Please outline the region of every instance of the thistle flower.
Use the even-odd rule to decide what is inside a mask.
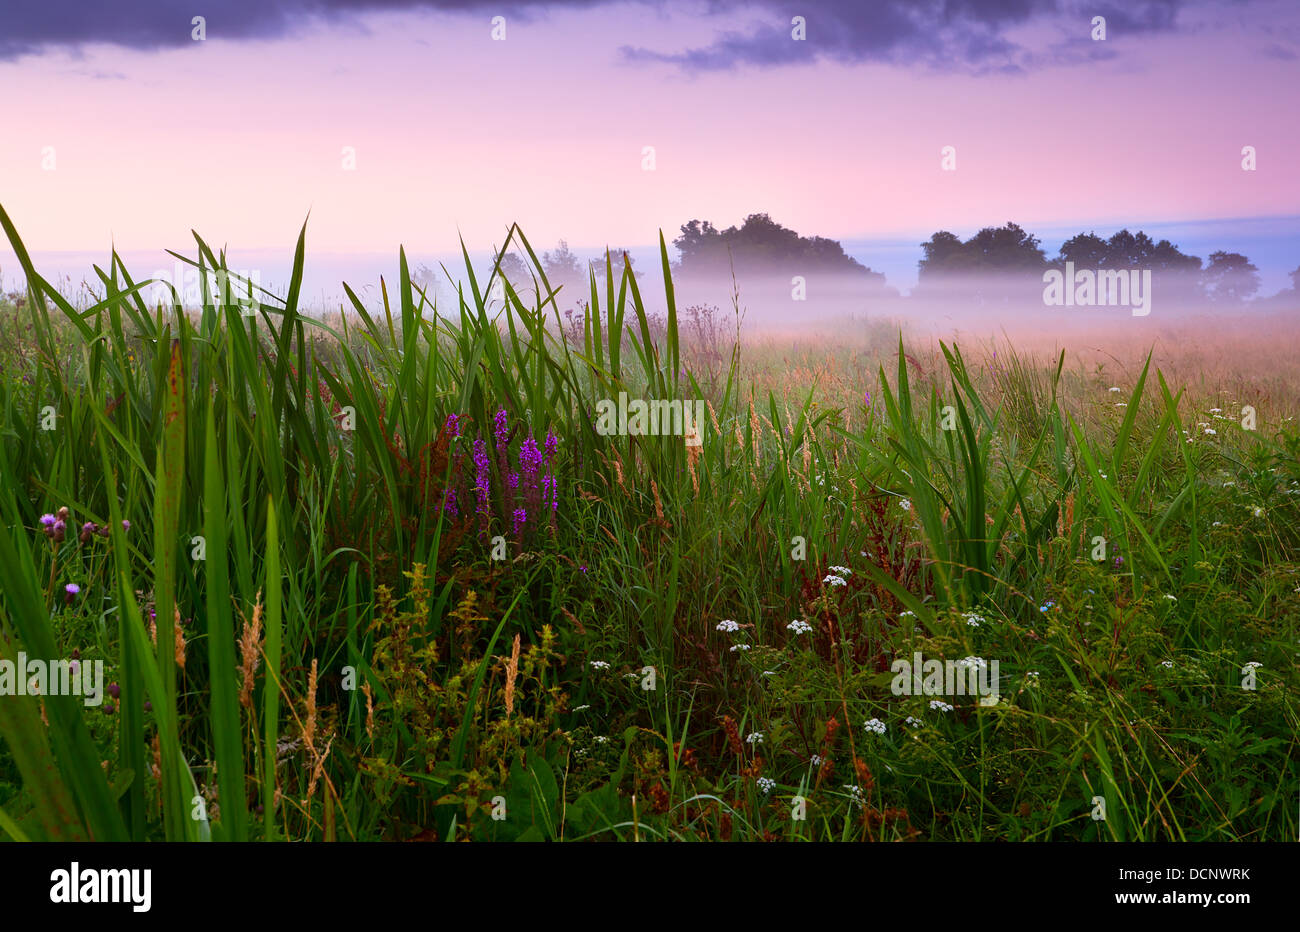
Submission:
[[[131,526],[131,522],[127,519],[123,519],[122,523],[123,531],[126,532],[130,530]]]
[[[39,522],[42,527],[43,532],[49,537],[51,533],[56,520],[55,516],[49,512],[41,516]]]
[[[66,535],[66,521],[60,517],[54,522],[50,536],[55,542],[60,542],[64,540]]]
[[[80,592],[80,586],[75,583],[69,583],[64,587],[65,595],[65,604],[71,604]]]
[[[86,522],[82,527],[78,539],[83,544],[88,543],[95,534],[97,529],[95,524],[91,522]]]

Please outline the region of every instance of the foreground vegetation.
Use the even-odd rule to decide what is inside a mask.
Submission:
[[[657,318],[612,257],[583,314],[566,316],[522,233],[513,242],[531,258],[543,299],[528,306],[506,281],[504,305],[487,300],[497,270],[477,278],[467,255],[459,307],[434,308],[400,261],[398,282],[375,316],[354,296],[345,316],[324,320],[299,313],[305,230],[286,297],[263,294],[255,312],[211,294],[194,315],[156,307],[116,259],[99,274],[99,303],[77,309],[37,274],[6,215],[0,218],[30,287],[0,307],[0,625],[0,655],[105,661],[108,698],[96,708],[76,696],[0,696],[0,834],[13,839],[1272,840],[1296,838],[1300,493],[1299,385],[1289,382],[1256,399],[1228,382],[1188,393],[1142,363],[1127,378],[1001,347],[975,360],[956,346],[909,346],[877,329],[792,361],[781,349],[728,342],[707,308],[679,314],[666,270],[667,306]],[[635,398],[708,400],[700,437],[600,435],[595,406],[624,392]],[[891,662],[914,655],[999,665],[999,699],[896,695]],[[194,264],[209,271],[225,264],[199,239]],[[1242,428],[1244,405],[1258,409],[1256,430]]]

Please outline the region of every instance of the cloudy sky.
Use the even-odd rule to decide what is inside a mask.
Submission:
[[[961,234],[1014,219],[1054,247],[1073,230],[1157,229],[1191,251],[1239,247],[1260,265],[1271,292],[1300,261],[1300,7],[1291,0],[1232,2],[1026,0],[602,2],[525,3],[475,0],[117,0],[3,0],[0,6],[0,199],[35,254],[103,256],[112,242],[127,255],[161,257],[163,249],[189,250],[191,228],[239,255],[288,250],[309,210],[309,248],[345,269],[350,258],[394,253],[399,242],[417,256],[486,249],[516,220],[540,249],[564,237],[580,251],[605,244],[642,247],[697,216],[725,227],[761,210],[802,233],[832,236],[906,288],[920,254],[915,245],[939,228]],[[1256,147],[1257,170],[1242,171],[1242,146]],[[943,147],[956,149],[956,171],[941,170]],[[1092,39],[1094,16],[1106,18],[1105,41]],[[806,39],[794,39],[793,17],[804,17]],[[0,251],[6,281],[15,270]]]

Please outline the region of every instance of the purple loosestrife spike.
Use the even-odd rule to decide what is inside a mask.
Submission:
[[[517,536],[520,532],[527,519],[527,511],[523,508],[517,508],[513,513],[513,521],[512,534]]]
[[[494,434],[498,448],[505,448],[508,438],[508,418],[507,413],[504,408],[499,409],[494,418]]]
[[[446,495],[446,499],[444,507],[444,511],[452,517],[457,517],[459,513],[457,505],[456,492],[454,489],[448,489]]]
[[[475,466],[475,488],[477,499],[477,510],[481,517],[484,531],[487,529],[489,504],[490,484],[490,463],[486,450],[486,445],[482,438],[474,441],[473,450],[473,458]]]
[[[452,439],[458,438],[460,434],[459,416],[455,414],[448,414],[445,423],[444,429],[449,432]]]
[[[544,446],[545,452],[545,460],[547,465],[550,465],[557,451],[558,445],[558,438],[548,427],[547,435]]]

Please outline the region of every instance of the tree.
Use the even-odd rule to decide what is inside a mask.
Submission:
[[[1209,260],[1202,277],[1208,298],[1213,302],[1223,304],[1242,303],[1258,291],[1260,284],[1258,270],[1244,255],[1222,251],[1216,251],[1210,255]]]
[[[629,251],[620,247],[607,247],[610,265],[612,265],[616,288],[621,278],[625,262],[635,278],[640,279],[643,275],[634,268],[634,260]],[[589,261],[588,266],[595,275],[598,285],[603,284],[606,271],[606,255],[603,253]]]
[[[837,241],[820,236],[806,237],[776,222],[767,213],[756,213],[746,217],[741,226],[719,231],[708,221],[693,220],[681,227],[681,235],[672,242],[682,255],[676,270],[685,277],[696,275],[720,276],[729,275],[733,268],[739,274],[790,276],[820,273],[839,273],[861,278],[875,286],[884,286],[884,275],[864,266],[846,253]]]
[[[532,285],[532,276],[526,264],[518,254],[512,251],[502,255],[500,250],[494,250],[493,261],[494,265],[499,263],[499,271],[516,290]]]
[[[554,282],[563,282],[582,281],[582,267],[576,255],[570,250],[566,241],[561,238],[555,251],[544,253],[542,259],[543,268],[548,278]]]

